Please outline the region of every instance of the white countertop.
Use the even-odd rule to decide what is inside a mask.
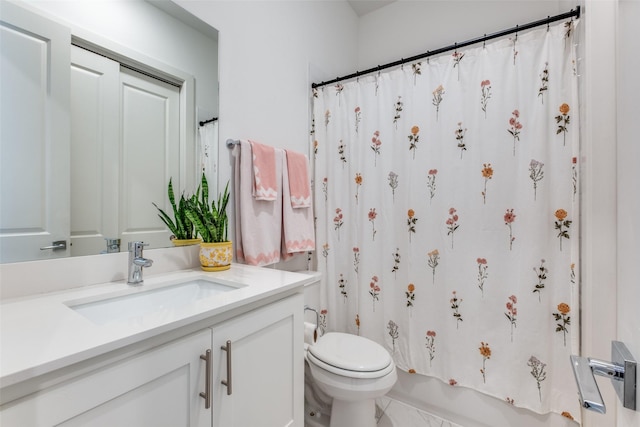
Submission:
[[[230,270],[208,274],[200,269],[185,270],[153,276],[147,275],[142,286],[132,287],[121,281],[83,287],[69,290],[6,301],[0,304],[0,386],[6,387],[105,353],[239,308],[245,305],[301,287],[318,280],[311,275],[237,264],[233,264]],[[124,322],[101,325],[96,324],[68,306],[83,302],[132,293],[143,292],[196,277],[204,277],[238,288],[231,291],[199,300],[194,304],[160,313],[153,313]]]

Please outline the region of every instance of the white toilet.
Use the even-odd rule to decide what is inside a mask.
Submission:
[[[375,399],[386,394],[396,382],[397,376],[395,365],[389,353],[380,345],[366,338],[354,335],[336,332],[330,332],[320,337],[316,343],[307,347],[305,355],[314,383],[325,393],[333,399],[331,408],[330,427],[376,427]]]

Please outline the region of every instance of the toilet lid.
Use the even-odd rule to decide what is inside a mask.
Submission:
[[[360,372],[371,372],[383,370],[389,366],[392,362],[390,355],[382,346],[366,338],[354,335],[336,332],[331,332],[321,336],[314,345],[309,346],[308,350],[314,357],[327,364],[341,369]]]

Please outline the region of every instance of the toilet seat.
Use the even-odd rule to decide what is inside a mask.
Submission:
[[[355,378],[369,379],[382,377],[393,371],[394,367],[393,361],[386,349],[373,341],[366,338],[354,335],[336,332],[330,332],[321,337],[315,344],[308,347],[307,356],[310,362],[321,368],[340,376]]]

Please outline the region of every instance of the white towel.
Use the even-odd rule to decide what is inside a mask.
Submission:
[[[234,187],[235,209],[235,235],[236,257],[238,261],[251,265],[266,265],[280,262],[282,226],[282,178],[283,151],[276,148],[275,153],[277,192],[277,200],[273,201],[256,200],[252,195],[254,182],[252,173],[253,163],[251,144],[247,141],[242,140],[234,148],[232,153],[235,158],[235,178]]]

